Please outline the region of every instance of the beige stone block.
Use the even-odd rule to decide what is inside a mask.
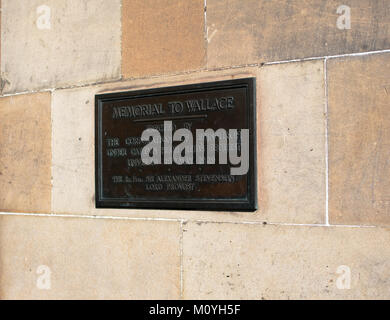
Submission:
[[[271,221],[295,223],[323,223],[325,219],[326,181],[325,148],[325,97],[323,60],[309,62],[274,65],[261,68],[258,81],[260,102],[258,108],[258,166],[259,210],[263,213],[263,217]]]
[[[122,73],[125,78],[145,76],[150,75],[202,69],[205,65],[205,55],[204,0],[193,0],[189,1],[173,0],[122,0]]]
[[[53,125],[53,181],[52,208],[54,213],[107,215],[155,218],[155,217],[220,221],[264,221],[304,223],[324,222],[325,213],[324,124],[323,113],[324,107],[323,62],[307,62],[302,64],[270,66],[263,69],[253,68],[242,68],[213,72],[202,72],[189,75],[159,77],[147,80],[138,80],[74,89],[58,90],[53,93],[52,121]],[[95,209],[94,160],[94,95],[100,93],[123,91],[240,78],[257,77],[258,128],[259,200],[259,210],[255,212],[214,212],[206,211]],[[306,93],[302,96],[297,94],[295,90]],[[285,91],[286,97],[280,94]],[[286,139],[282,144],[284,134]]]
[[[390,68],[390,54],[379,54],[366,56],[329,60],[328,65],[329,103],[329,130],[330,140],[329,147],[330,193],[329,198],[330,222],[336,224],[358,224],[390,226],[390,115],[389,110],[390,84],[389,80]]]
[[[188,75],[162,77],[145,80],[138,80],[73,89],[57,90],[53,93],[52,118],[53,128],[53,157],[52,172],[53,178],[52,213],[126,216],[148,218],[174,218],[217,219],[255,219],[256,213],[239,213],[235,212],[227,213],[200,211],[145,210],[109,209],[95,209],[95,195],[94,116],[94,104],[95,94],[169,86],[199,82],[207,82],[230,79],[250,77],[256,76],[258,68],[238,69],[233,72],[225,71],[214,73],[205,72]]]
[[[53,179],[52,196],[52,208],[53,212],[62,213],[68,213],[89,214],[94,206],[94,189],[95,185],[94,170],[94,95],[96,92],[96,88],[85,88],[60,91],[53,92],[52,115],[52,123],[53,127],[52,132],[53,147],[52,158],[52,175]]]
[[[260,0],[251,0],[245,1],[245,6],[241,0],[207,0],[207,16],[208,44],[207,51],[209,68],[264,62],[288,60],[300,58],[370,51],[390,48],[390,8],[387,0],[358,0],[341,2],[336,0],[280,0],[276,1]],[[342,5],[350,6],[351,13],[351,28],[339,30],[337,23],[342,14],[338,14],[337,9]]]
[[[51,202],[51,93],[41,93],[13,96],[0,98],[0,211],[45,212],[50,212]]]
[[[5,299],[178,299],[180,295],[180,228],[179,223],[156,221],[141,221],[47,217],[20,217],[2,216],[0,220],[0,298]]]
[[[185,299],[390,299],[390,294],[390,230],[377,228],[317,227],[263,225],[211,223],[189,223],[184,226],[183,245],[183,294]],[[349,290],[347,279],[350,274]]]
[[[120,11],[120,0],[98,0],[82,1],[72,0],[68,1],[56,0],[50,0],[43,2],[39,0],[24,1],[2,0],[2,21],[1,36],[2,46],[1,69],[5,93],[19,92],[44,88],[59,87],[107,80],[120,77],[120,62],[121,58],[120,39],[121,16]]]

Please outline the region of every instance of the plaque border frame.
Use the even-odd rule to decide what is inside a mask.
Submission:
[[[111,93],[97,94],[95,96],[95,178],[95,207],[99,209],[105,208],[120,209],[134,209],[189,210],[194,211],[198,210],[207,211],[253,211],[257,210],[257,161],[256,156],[257,152],[256,103],[256,77],[244,78],[211,82],[205,82],[186,85],[173,86],[131,91],[124,91]],[[156,96],[192,93],[215,90],[223,90],[236,89],[238,88],[246,88],[246,98],[248,105],[246,109],[249,128],[250,132],[249,145],[249,169],[247,175],[247,199],[241,199],[227,198],[215,199],[196,200],[186,199],[181,200],[175,199],[169,199],[165,200],[157,199],[135,199],[113,198],[102,198],[102,174],[98,175],[102,170],[102,143],[101,134],[102,120],[101,113],[103,103],[131,98],[130,99]]]

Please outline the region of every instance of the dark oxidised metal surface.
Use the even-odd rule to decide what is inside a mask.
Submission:
[[[208,210],[239,211],[252,211],[256,209],[256,145],[255,78],[242,79],[175,87],[97,95],[95,101],[96,208],[142,208]],[[164,121],[172,121],[174,131],[181,128],[189,128],[195,138],[196,129],[249,129],[250,134],[249,145],[249,170],[247,174],[234,176],[230,175],[231,164],[218,164],[218,152],[216,156],[216,164],[187,164],[180,165],[174,164],[144,165],[141,160],[140,152],[147,142],[140,142],[141,133],[148,128],[154,128],[160,131],[163,140]],[[180,143],[173,141],[173,148]]]

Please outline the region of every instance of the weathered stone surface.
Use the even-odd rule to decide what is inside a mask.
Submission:
[[[326,194],[325,179],[326,175],[325,158],[325,129],[326,125],[324,116],[325,104],[324,75],[323,60],[310,62],[273,65],[260,68],[258,81],[260,102],[258,108],[258,150],[259,158],[258,162],[259,208],[264,218],[270,221],[297,223],[323,223],[325,218],[325,200]]]
[[[94,196],[95,192],[94,143],[94,104],[95,94],[120,91],[134,90],[199,82],[206,82],[255,76],[258,68],[244,69],[237,69],[234,73],[230,71],[214,73],[199,73],[190,76],[186,75],[167,77],[162,77],[146,80],[139,80],[74,89],[58,90],[53,93],[53,108],[52,112],[53,132],[53,185],[52,204],[53,212],[66,214],[73,213],[82,214],[113,215],[139,217],[160,217],[173,218],[188,217],[220,219],[222,213],[203,211],[199,212],[162,210],[135,210],[95,209],[95,201]],[[226,219],[244,218],[252,220],[254,213],[227,213],[222,216]]]
[[[137,221],[48,217],[20,217],[2,216],[0,220],[0,298],[5,299],[178,299],[180,295],[180,228],[179,223],[167,222]],[[48,273],[50,273],[50,289],[45,288]]]
[[[390,248],[387,244],[390,240],[390,233],[389,229],[371,228],[322,227],[273,226],[215,223],[189,223],[184,226],[183,247],[184,299],[390,299]],[[350,270],[350,290],[347,281],[342,281],[349,275],[346,266]]]
[[[52,192],[52,208],[53,212],[89,214],[91,210],[86,209],[94,207],[94,95],[96,92],[96,87],[90,88],[63,90],[53,92],[52,115],[52,123],[53,127],[52,132],[53,137],[52,168],[53,185]]]
[[[207,0],[208,56],[208,68],[224,66],[241,65],[251,63],[287,60],[308,57],[312,57],[386,49],[390,49],[390,7],[387,0],[357,0],[353,1],[321,0],[280,0],[276,1],[260,0],[251,0],[245,1],[245,6],[241,0]],[[341,15],[336,12],[340,5],[348,5],[351,10],[351,29],[340,30],[337,25],[337,21]]]
[[[1,67],[2,77],[5,82],[4,93],[21,92],[43,88],[59,87],[106,80],[120,77],[120,63],[121,59],[120,38],[120,0],[106,1],[102,0],[76,1],[49,0],[43,3],[39,0],[24,1],[2,0],[2,28],[1,40],[2,50]]]
[[[329,116],[330,152],[329,159],[330,181],[330,201],[329,206],[331,223],[342,224],[390,225],[390,115],[389,111],[390,95],[390,54],[379,54],[366,56],[337,59],[333,59],[328,62],[329,104]]]
[[[43,212],[50,212],[51,198],[51,104],[51,94],[46,92],[33,94],[12,96],[0,98],[0,211]]]
[[[185,1],[177,0],[123,0],[122,5],[122,74],[126,78],[201,69],[205,66],[205,58],[204,13],[204,0]]]
[[[127,215],[141,217],[185,218],[230,221],[265,221],[300,223],[323,223],[325,216],[325,124],[323,114],[324,107],[323,62],[306,62],[295,64],[268,66],[262,69],[250,68],[211,72],[204,72],[191,75],[164,77],[74,89],[54,91],[53,96],[53,108],[52,112],[53,130],[53,184],[52,205],[54,213]],[[135,210],[109,210],[95,209],[94,198],[94,94],[99,93],[132,90],[170,85],[214,81],[257,76],[258,126],[258,158],[259,210],[253,213],[231,212]],[[305,91],[305,95],[295,93]],[[284,92],[285,96],[279,93]]]

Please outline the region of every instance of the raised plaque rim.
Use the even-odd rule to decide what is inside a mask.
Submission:
[[[135,209],[188,210],[195,211],[199,210],[204,211],[253,211],[257,210],[257,162],[256,155],[257,151],[256,136],[256,77],[209,82],[204,82],[186,85],[172,86],[138,90],[134,90],[99,94],[95,94],[95,140],[95,207],[99,209],[103,208],[122,209]],[[189,199],[159,200],[147,199],[143,200],[137,199],[129,201],[121,199],[120,201],[112,199],[102,200],[101,195],[99,192],[100,187],[99,176],[100,166],[99,155],[99,130],[101,126],[101,122],[99,110],[102,103],[109,101],[122,100],[126,98],[138,98],[176,94],[193,93],[214,90],[235,89],[237,88],[245,88],[248,104],[246,109],[249,128],[250,132],[249,167],[247,179],[247,199],[217,199],[193,200]]]

